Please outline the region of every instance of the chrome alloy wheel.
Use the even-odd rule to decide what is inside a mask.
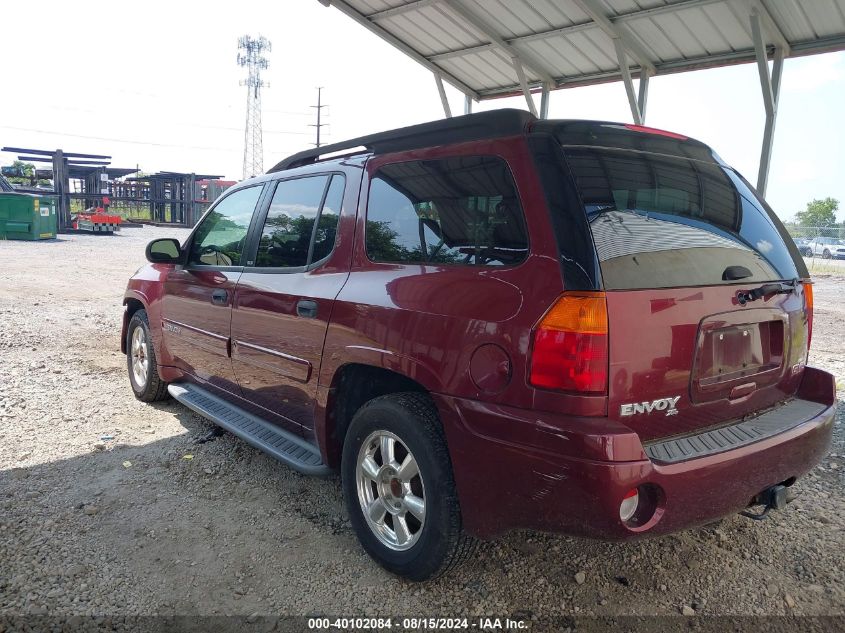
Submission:
[[[149,365],[149,361],[148,344],[145,329],[139,325],[134,330],[132,335],[130,352],[131,356],[131,367],[134,379],[136,384],[139,389],[143,389],[146,385],[148,379]]]
[[[358,500],[368,525],[382,544],[395,551],[408,550],[417,542],[425,524],[426,501],[424,487],[416,459],[400,438],[389,431],[379,430],[370,434],[363,443],[358,453],[356,473]]]

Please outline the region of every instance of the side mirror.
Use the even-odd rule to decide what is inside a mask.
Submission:
[[[162,238],[151,241],[147,246],[145,253],[147,260],[152,263],[179,263],[181,260],[181,247],[178,240],[171,238]]]

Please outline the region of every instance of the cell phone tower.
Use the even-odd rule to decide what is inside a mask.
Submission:
[[[241,86],[247,85],[247,100],[243,168],[243,179],[256,176],[263,173],[263,146],[261,100],[261,87],[270,87],[261,78],[261,71],[268,67],[268,62],[263,54],[272,50],[271,42],[263,36],[256,38],[244,34],[238,41],[239,52],[237,58],[238,65],[248,68],[248,78],[239,82]]]

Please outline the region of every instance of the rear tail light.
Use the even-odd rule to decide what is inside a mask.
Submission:
[[[529,381],[534,386],[551,389],[590,393],[605,393],[607,388],[608,356],[608,334],[606,298],[603,292],[564,293],[542,318],[535,328],[533,334]]]
[[[639,494],[637,489],[632,489],[626,494],[621,503],[619,512],[620,518],[623,522],[627,522],[631,520],[635,513],[639,502]]]
[[[809,352],[810,343],[812,336],[813,314],[813,288],[811,280],[803,280],[802,283],[804,294],[804,300],[808,323],[808,332],[807,347]]]
[[[640,125],[624,124],[626,129],[642,133],[657,135],[679,140],[688,140],[687,136],[664,130]]]

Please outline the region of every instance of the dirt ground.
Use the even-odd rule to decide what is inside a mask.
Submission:
[[[146,227],[112,236],[66,236],[44,243],[0,242],[0,614],[113,615],[158,614],[232,614],[247,618],[265,614],[398,615],[517,615],[528,619],[553,615],[677,615],[683,612],[710,615],[782,614],[845,615],[845,503],[842,497],[845,466],[845,407],[841,402],[831,454],[795,487],[802,494],[789,508],[760,523],[733,516],[716,525],[658,539],[626,544],[610,544],[537,533],[516,533],[480,547],[473,563],[438,581],[416,586],[386,574],[361,551],[344,513],[338,479],[312,479],[296,473],[228,434],[208,443],[195,443],[212,425],[173,401],[151,406],[133,399],[119,346],[122,295],[128,276],[144,262],[143,246],[155,236],[185,237],[186,231]],[[816,280],[812,363],[834,373],[845,388],[845,276],[819,275]]]

